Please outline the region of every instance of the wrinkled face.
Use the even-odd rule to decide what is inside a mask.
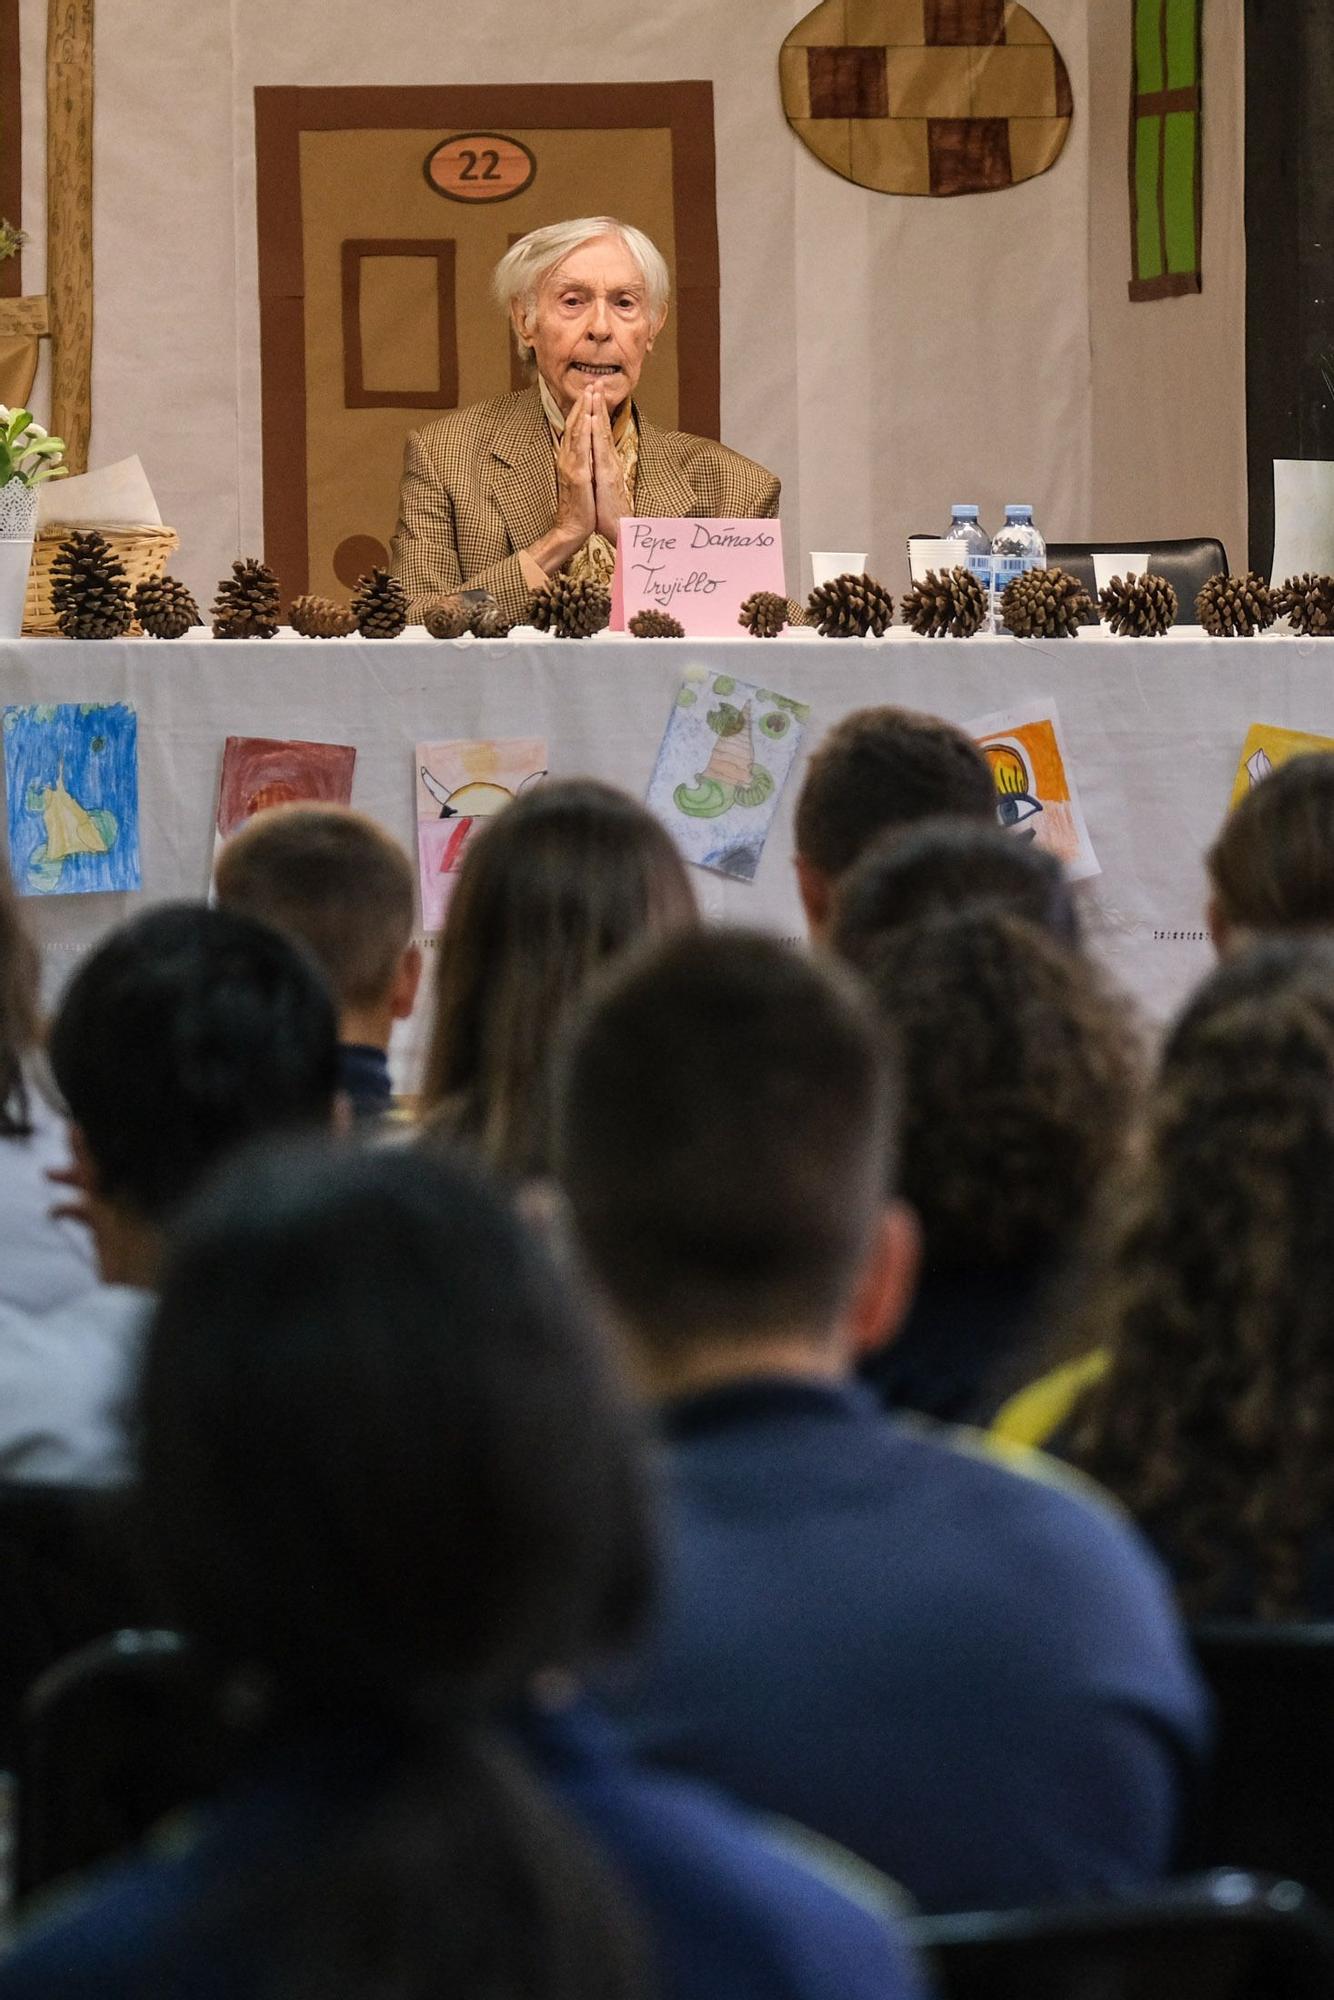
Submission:
[[[568,411],[591,382],[602,386],[609,410],[615,411],[635,390],[644,360],[662,323],[650,318],[645,282],[625,243],[618,237],[602,236],[586,242],[555,265],[541,280],[535,305],[526,312],[516,304],[513,318],[521,335],[532,344],[536,366],[562,411]]]

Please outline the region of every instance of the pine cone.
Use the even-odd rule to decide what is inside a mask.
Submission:
[[[610,595],[605,588],[590,581],[573,582],[558,573],[547,586],[534,590],[529,601],[527,621],[539,630],[550,631],[558,638],[585,638],[606,627],[610,617]]]
[[[1334,576],[1305,574],[1286,580],[1275,601],[1277,612],[1288,617],[1294,632],[1307,637],[1331,636],[1334,632]]]
[[[1001,618],[1011,634],[1018,637],[1068,638],[1076,636],[1081,625],[1097,623],[1092,599],[1079,579],[1057,568],[1030,570],[1013,580],[1004,591],[1001,601]]]
[[[292,629],[304,637],[322,639],[348,636],[357,630],[356,617],[350,607],[321,596],[306,594],[293,600],[288,614]]]
[[[628,631],[637,638],[683,638],[685,634],[683,625],[668,613],[652,609],[647,609],[638,613],[628,621]]]
[[[126,572],[100,532],[73,532],[61,544],[52,562],[52,601],[61,631],[67,638],[104,639],[125,635],[133,620],[131,597]]]
[[[1273,595],[1268,586],[1258,574],[1251,572],[1243,576],[1219,573],[1208,580],[1197,595],[1196,612],[1199,625],[1211,636],[1250,636],[1271,626],[1277,617]]]
[[[1146,574],[1142,576],[1113,577],[1111,582],[1100,594],[1099,601],[1104,621],[1120,636],[1161,636],[1170,630],[1177,616],[1178,600],[1175,589],[1160,575]]]
[[[512,629],[512,623],[495,601],[475,605],[472,611],[467,628],[478,639],[500,639],[508,637]]]
[[[737,622],[746,627],[753,637],[767,638],[779,635],[788,623],[787,601],[776,593],[762,591],[751,594],[742,604]],[[892,617],[892,603],[888,614]]]
[[[133,599],[135,616],[144,633],[151,637],[168,640],[178,638],[203,622],[195,599],[186,586],[169,576],[142,581],[135,589]]]
[[[869,575],[844,574],[813,590],[808,601],[808,613],[822,635],[828,637],[882,635],[893,621],[893,598]]]
[[[360,578],[352,600],[352,607],[358,632],[365,638],[395,638],[405,630],[407,622],[407,598],[402,584],[384,568],[377,566]]]
[[[280,594],[276,576],[266,565],[253,557],[233,562],[231,578],[220,583],[211,610],[214,637],[221,639],[260,638],[270,639],[276,635],[280,614]]]
[[[904,620],[920,636],[964,638],[974,636],[986,621],[988,614],[987,592],[966,567],[958,566],[948,571],[928,571],[925,579],[913,585],[903,605]]]
[[[440,640],[457,639],[470,630],[474,607],[465,601],[461,595],[454,593],[438,596],[427,605],[423,618],[426,629],[432,637]]]

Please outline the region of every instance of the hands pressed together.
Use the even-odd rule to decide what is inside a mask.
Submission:
[[[558,506],[555,525],[529,553],[547,571],[560,568],[596,531],[615,545],[620,518],[631,511],[631,503],[612,434],[611,415],[604,393],[597,384],[589,384],[569,412],[556,456]]]

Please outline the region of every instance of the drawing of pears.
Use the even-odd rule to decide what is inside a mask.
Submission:
[[[774,792],[774,781],[770,772],[755,762],[752,709],[749,701],[743,710],[724,700],[705,718],[717,738],[708,761],[693,787],[682,784],[672,794],[677,808],[690,817],[709,818],[719,817],[734,804],[746,807],[758,807]]]

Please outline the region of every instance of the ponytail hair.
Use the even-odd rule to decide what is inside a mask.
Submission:
[[[544,1676],[574,1673],[633,1638],[647,1602],[651,1565],[640,1431],[607,1354],[576,1313],[546,1254],[487,1183],[470,1168],[434,1152],[307,1150],[244,1160],[191,1214],[169,1259],[147,1349],[139,1406],[144,1532],[173,1616],[224,1670],[246,1670],[268,1689],[274,1732],[336,1741],[352,1810],[323,1814],[319,1842],[278,1876],[239,1886],[225,1929],[261,1938],[282,1999],[419,2000],[441,1992],[508,2000],[621,2000],[637,1988],[631,1923],[596,1857],[527,1773],[497,1721]]]

